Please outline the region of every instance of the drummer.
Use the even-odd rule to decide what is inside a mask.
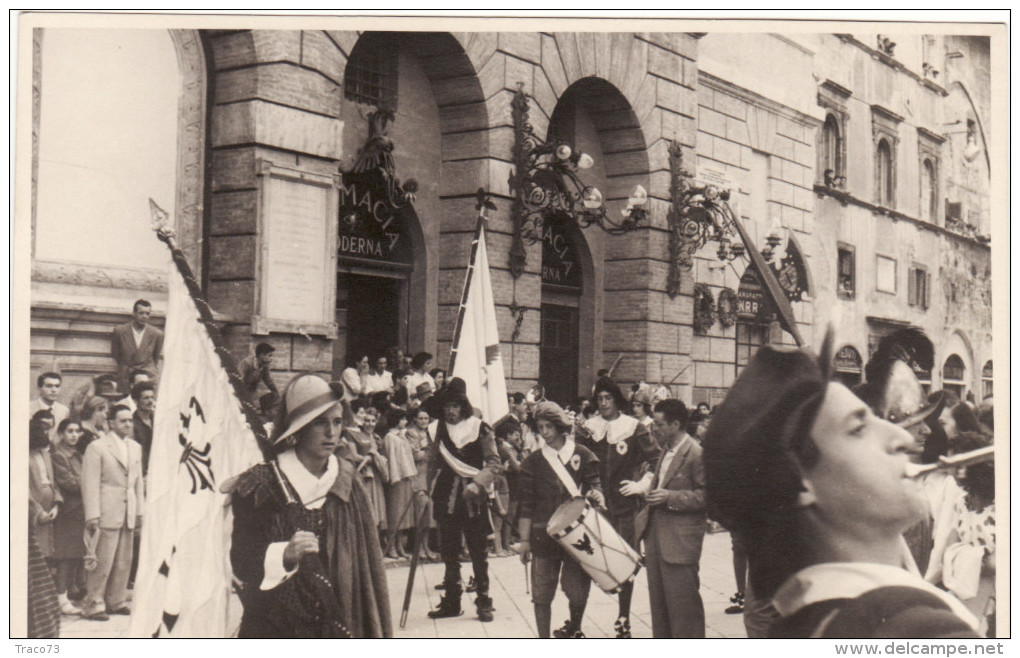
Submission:
[[[593,451],[599,460],[600,478],[606,490],[608,518],[613,527],[632,548],[639,549],[635,529],[635,519],[643,504],[643,496],[650,491],[653,474],[652,470],[661,452],[646,426],[633,417],[622,412],[629,406],[617,384],[607,376],[597,380],[592,400],[600,414],[585,421],[582,442]],[[618,618],[614,625],[616,638],[631,638],[629,616],[633,590],[633,581],[621,585],[618,597]]]
[[[569,601],[570,619],[552,633],[555,638],[585,638],[581,625],[592,581],[579,564],[569,557],[546,531],[549,520],[560,505],[583,493],[597,507],[604,507],[604,498],[600,488],[598,460],[590,450],[578,444],[569,436],[571,425],[568,415],[557,403],[543,400],[536,405],[534,413],[538,431],[544,442],[542,448],[529,455],[522,464],[519,482],[520,486],[519,551],[522,563],[533,561],[531,577],[532,597],[539,638],[550,638],[551,605],[559,581]]]
[[[931,638],[976,637],[977,621],[958,600],[911,573],[902,533],[926,512],[922,486],[905,475],[913,440],[905,430],[877,416],[844,385],[831,381],[831,334],[825,339],[819,359],[803,350],[765,346],[760,348],[715,412],[704,441],[704,458],[710,514],[748,539],[750,583],[757,596],[770,598],[781,617],[771,628],[770,637],[893,638],[914,637]]]

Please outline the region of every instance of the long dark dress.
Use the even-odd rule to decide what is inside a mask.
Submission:
[[[239,637],[271,638],[304,637],[392,637],[392,627],[387,586],[379,542],[365,489],[350,462],[339,458],[340,471],[322,507],[317,510],[307,509],[297,502],[287,502],[287,492],[294,501],[299,498],[281,471],[279,479],[270,464],[258,464],[240,477],[234,490],[232,504],[234,515],[231,560],[235,576],[243,582],[241,598],[244,608]],[[315,533],[320,538],[320,553],[303,556],[298,570],[292,577],[270,590],[261,591],[266,551],[271,543],[289,540],[298,529]]]

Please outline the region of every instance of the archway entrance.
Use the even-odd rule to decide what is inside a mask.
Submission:
[[[376,169],[359,173],[343,172],[339,191],[338,258],[336,313],[338,336],[333,352],[333,376],[338,377],[346,365],[347,357],[384,354],[392,346],[406,347],[409,318],[409,278],[416,265],[412,240],[419,229],[418,218],[413,206],[394,196],[389,180],[383,170]]]
[[[580,316],[579,312],[583,286],[583,277],[576,242],[582,238],[568,216],[563,213],[549,216],[546,222],[543,238],[541,323],[539,380],[545,387],[547,397],[564,405],[572,403],[578,393]]]

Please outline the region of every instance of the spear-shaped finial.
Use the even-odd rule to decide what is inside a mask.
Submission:
[[[159,234],[159,237],[165,241],[172,240],[175,236],[175,229],[170,225],[169,218],[169,213],[163,209],[150,197],[148,200],[150,209],[151,218],[150,222],[151,228]]]

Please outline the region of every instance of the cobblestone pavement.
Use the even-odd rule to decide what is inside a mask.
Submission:
[[[430,620],[425,613],[437,604],[442,593],[433,587],[442,580],[443,568],[442,564],[426,564],[419,568],[406,626],[400,630],[398,624],[408,572],[406,561],[391,564],[387,572],[396,638],[510,638],[535,636],[533,610],[525,588],[524,569],[517,557],[490,558],[491,595],[496,608],[493,622],[483,623],[477,620],[472,603],[473,595],[465,594],[462,604],[464,615],[457,618]],[[729,533],[707,534],[700,567],[701,591],[706,611],[707,637],[745,637],[742,616],[723,613],[734,590]],[[617,610],[615,597],[606,594],[593,585],[582,629],[591,638],[612,637]],[[129,617],[113,616],[106,623],[65,616],[61,621],[61,638],[103,638],[126,637]],[[642,570],[636,580],[631,620],[634,637],[651,637],[646,571]],[[568,617],[567,602],[562,592],[558,592],[553,604],[553,629]],[[465,581],[470,574],[470,564],[462,564],[462,571]]]

